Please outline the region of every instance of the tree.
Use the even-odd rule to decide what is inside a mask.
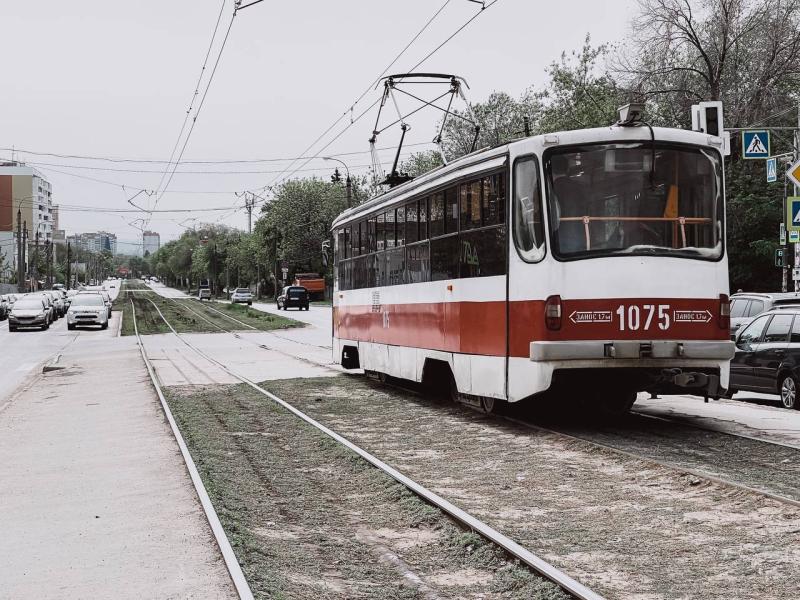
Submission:
[[[443,165],[442,159],[438,150],[430,150],[428,151],[413,153],[406,159],[401,162],[398,170],[402,173],[406,173],[412,177],[417,177]]]

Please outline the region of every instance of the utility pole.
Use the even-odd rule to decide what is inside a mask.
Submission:
[[[27,261],[28,249],[28,238],[27,223],[25,220],[23,223],[23,253],[24,275],[24,283],[22,291],[26,292],[30,291],[27,284],[28,274],[29,274]]]
[[[71,289],[71,245],[69,241],[67,241],[66,264],[66,289]]]
[[[24,280],[24,268],[23,245],[21,210],[18,209],[17,218],[17,284],[19,292],[24,292],[23,282]]]
[[[800,101],[798,101],[797,114],[797,123],[798,129],[795,131],[793,149],[793,164],[795,164],[800,157]],[[794,267],[800,267],[800,243],[794,243]],[[800,291],[800,281],[794,280],[794,286],[795,292]],[[794,184],[794,195],[796,196],[800,195],[800,187]]]
[[[47,274],[47,285],[48,289],[52,289],[53,281],[53,245],[50,240],[46,240],[45,243],[46,268]]]
[[[248,215],[248,233],[252,235],[252,213],[255,203],[255,197],[252,193],[245,192],[245,207],[247,211]]]
[[[34,259],[32,267],[32,272],[34,281],[32,286],[38,290],[39,271],[38,273],[39,253],[39,233],[38,228],[35,234],[35,242]]]

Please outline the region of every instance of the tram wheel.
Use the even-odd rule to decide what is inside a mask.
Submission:
[[[494,398],[482,396],[480,400],[481,409],[484,413],[489,414],[494,414],[497,410],[497,406],[498,402]]]
[[[612,417],[620,417],[629,413],[637,398],[637,391],[609,390],[605,392],[601,392],[595,403],[595,407],[598,412],[604,415]]]

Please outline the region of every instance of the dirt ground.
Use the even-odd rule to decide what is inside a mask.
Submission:
[[[337,378],[272,381],[263,386],[433,490],[487,522],[590,587],[610,598],[648,600],[657,598],[794,599],[800,597],[800,511],[793,506],[634,459],[581,442],[491,419],[461,406],[444,405],[355,376]]]
[[[559,600],[568,598],[557,587],[507,559],[505,555],[473,533],[461,529],[449,519],[354,454],[246,386],[189,386],[168,388],[167,397],[207,489],[255,595],[260,598],[376,598],[395,599],[472,598],[479,599],[512,598]]]

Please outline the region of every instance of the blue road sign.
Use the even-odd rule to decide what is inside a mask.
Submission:
[[[770,132],[767,130],[751,130],[742,132],[742,138],[743,158],[748,159],[767,159],[770,155]]]
[[[772,183],[777,181],[777,158],[768,158],[766,162],[766,166],[767,182]]]
[[[787,229],[789,232],[794,231],[800,231],[800,197],[796,196],[794,197],[788,197],[786,202],[787,208]]]

